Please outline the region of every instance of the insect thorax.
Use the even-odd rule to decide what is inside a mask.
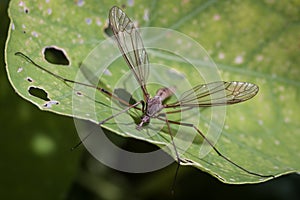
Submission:
[[[151,118],[156,116],[163,108],[162,101],[161,97],[156,95],[152,98],[149,98],[147,101],[146,105],[146,109],[143,116],[142,116],[140,124],[137,127],[137,129],[141,129],[141,128],[145,123],[149,123]]]
[[[164,107],[163,105],[163,101],[172,95],[173,95],[173,90],[169,88],[165,87],[166,88],[161,88],[157,91],[155,96],[153,98],[149,98],[147,101],[146,110],[145,115],[146,115],[151,118],[151,117],[155,117]],[[148,122],[150,120],[149,118]]]
[[[147,109],[145,114],[150,117],[153,117],[163,109],[162,100],[160,96],[155,96],[152,98],[148,99],[147,103],[147,107],[146,107]]]

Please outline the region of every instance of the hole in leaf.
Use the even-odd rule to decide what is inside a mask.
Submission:
[[[58,48],[54,47],[46,47],[43,52],[44,54],[45,59],[50,63],[54,64],[63,65],[69,65],[70,63],[64,51]]]
[[[29,90],[28,90],[31,95],[37,97],[46,101],[50,101],[50,98],[49,100],[48,96],[47,92],[46,92],[42,89],[34,87],[30,87]]]
[[[48,102],[43,105],[45,108],[51,108],[53,104],[54,105],[58,105],[60,103],[58,101],[52,100]]]
[[[33,82],[32,78],[28,77],[25,79],[29,82]]]
[[[79,96],[82,96],[82,93],[78,91],[75,93]]]
[[[108,26],[104,28],[104,33],[108,36],[110,37],[114,35],[112,30],[110,24]]]

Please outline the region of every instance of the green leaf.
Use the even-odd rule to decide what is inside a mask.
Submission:
[[[186,34],[204,46],[219,68],[223,80],[230,81],[236,80],[256,83],[260,88],[260,93],[253,99],[243,104],[227,107],[226,120],[224,127],[217,123],[212,127],[213,131],[222,128],[222,135],[215,145],[222,153],[241,166],[256,173],[278,176],[293,172],[299,172],[299,147],[300,133],[297,96],[299,97],[300,86],[299,49],[295,41],[300,28],[298,14],[300,6],[295,3],[285,3],[244,1],[240,3],[229,1],[159,1],[155,3],[149,1],[141,3],[135,1],[131,7],[127,5],[126,12],[140,27],[153,26],[175,29]],[[111,102],[103,95],[94,91],[80,87],[74,91],[71,84],[67,84],[34,66],[23,58],[15,56],[15,52],[23,52],[36,62],[52,72],[68,79],[75,80],[81,63],[90,70],[97,66],[85,59],[92,50],[101,58],[106,52],[98,52],[94,48],[107,38],[104,30],[107,26],[108,11],[114,5],[109,1],[62,1],[58,2],[11,1],[9,12],[11,23],[6,50],[7,72],[11,83],[18,94],[41,109],[64,115],[92,121],[96,123],[110,116],[112,112],[111,106],[120,110],[120,105]],[[198,157],[203,140],[198,136],[180,158],[187,161],[185,164],[194,166],[211,174],[226,183],[258,183],[269,179],[248,174],[229,163],[212,151],[203,158]],[[148,128],[137,132],[133,119],[128,115],[121,115],[116,118],[117,123],[106,123],[104,127],[118,134],[128,137],[133,137],[150,142],[162,147],[171,140],[166,130],[149,136]],[[193,84],[203,83],[203,80],[191,72],[188,64],[165,52],[150,52],[150,62],[171,66],[179,72],[173,80],[179,81],[182,74]],[[101,77],[101,87],[109,88],[117,82],[122,74],[120,67],[126,68],[124,61],[119,59],[110,67],[111,76]],[[43,51],[50,47],[63,50],[70,64],[61,65],[51,64],[44,59]],[[199,129],[205,133],[209,130],[208,123],[214,109],[204,109],[200,116],[187,119],[191,122],[200,120]],[[171,82],[173,77],[168,77],[168,71],[159,71],[155,67],[151,80],[160,81],[169,78],[166,82]],[[195,62],[201,64],[205,59],[205,51],[197,52],[190,51],[191,57],[199,55]],[[71,104],[74,96],[79,98],[80,109]],[[183,127],[183,132],[193,136],[195,130]],[[181,138],[175,141],[178,151],[185,140]],[[149,90],[153,96],[157,86],[151,85]],[[173,148],[164,149],[174,157]],[[96,116],[90,116],[94,112],[92,104],[96,107]],[[184,45],[179,43],[178,50],[184,49]],[[171,126],[172,131],[178,130],[178,126]],[[178,83],[179,91],[184,90]],[[140,97],[140,93],[135,93],[135,97]],[[192,114],[200,114],[196,109]],[[207,70],[202,66],[203,73]],[[146,14],[149,13],[149,21]],[[79,74],[84,78],[85,74]]]

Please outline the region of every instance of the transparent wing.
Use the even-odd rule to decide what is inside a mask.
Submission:
[[[198,85],[182,94],[177,102],[165,105],[166,108],[175,107],[206,107],[224,105],[233,104],[245,101],[251,98],[256,95],[259,90],[258,86],[254,84],[246,82],[239,82],[235,81],[231,82],[226,82],[220,81],[211,83]]]
[[[109,15],[109,22],[112,29],[117,42],[119,48],[126,62],[132,71],[136,79],[140,85],[142,90],[144,94],[144,99],[149,95],[146,88],[146,84],[149,72],[149,65],[148,56],[143,44],[142,39],[139,33],[135,27],[133,22],[129,18],[120,8],[115,6],[111,8]]]

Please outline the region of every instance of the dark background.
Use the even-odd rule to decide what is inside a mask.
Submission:
[[[176,166],[175,164],[156,172],[144,174],[131,174],[119,172],[108,168],[89,156],[82,146],[74,151],[70,151],[71,147],[79,141],[73,123],[73,119],[42,111],[16,94],[9,82],[5,70],[4,51],[9,22],[7,14],[8,0],[0,0],[1,25],[0,34],[1,49],[0,60],[0,98],[1,114],[0,125],[1,133],[0,144],[1,159],[0,168],[1,172],[0,183],[0,189],[1,199],[101,199],[171,199],[171,187],[174,177]],[[300,176],[293,174],[280,177],[265,183],[250,185],[225,185],[209,175],[191,167],[181,167],[176,183],[174,199],[193,198],[201,198],[218,199],[222,198],[239,199],[300,199]],[[137,146],[141,148],[155,148],[148,144],[133,140],[126,140],[117,136],[111,136],[116,140],[124,140],[127,146]],[[51,145],[47,151],[39,150],[37,144]]]

